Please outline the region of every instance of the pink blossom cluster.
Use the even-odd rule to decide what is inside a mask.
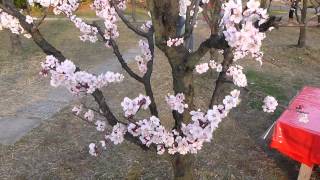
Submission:
[[[80,18],[73,14],[78,9],[79,5],[79,1],[77,0],[29,0],[29,4],[33,5],[35,3],[39,3],[41,6],[46,7],[53,7],[53,11],[55,15],[61,14],[62,13],[68,17],[80,31],[81,32],[80,39],[80,40],[85,41],[89,41],[93,43],[97,41],[98,40],[97,35],[98,32],[96,27],[94,27],[86,23]]]
[[[147,64],[152,58],[152,56],[151,51],[150,51],[148,42],[143,40],[140,40],[139,42],[139,46],[141,50],[141,55],[139,55],[135,57],[135,61],[136,61],[140,72],[144,74],[147,72]]]
[[[54,87],[63,86],[67,88],[72,94],[78,95],[83,92],[86,93],[93,93],[97,89],[108,85],[108,83],[116,82],[120,82],[125,78],[122,74],[110,72],[109,71],[104,74],[100,74],[99,77],[84,71],[76,71],[76,67],[72,61],[66,60],[60,63],[58,61],[54,56],[51,55],[46,57],[46,61],[41,63],[42,68],[41,75],[46,76],[50,73],[51,75],[51,79],[50,84]]]
[[[125,133],[126,135],[127,129],[126,125],[118,123],[114,126],[113,125],[112,133],[108,135],[105,136],[105,139],[109,139],[111,141],[116,145],[122,143],[124,139],[124,137]]]
[[[263,54],[261,51],[261,47],[262,41],[265,37],[265,33],[259,32],[259,29],[254,26],[254,23],[258,22],[259,25],[265,22],[268,19],[267,10],[259,7],[260,3],[255,0],[249,0],[247,4],[247,8],[243,10],[241,1],[229,1],[224,4],[223,8],[224,12],[223,21],[222,20],[225,29],[223,33],[229,45],[235,49],[234,56],[234,60],[240,59],[248,55],[250,55],[262,64],[262,58]]]
[[[127,132],[131,134],[135,137],[138,137],[142,144],[144,144],[148,147],[153,144],[156,145],[158,154],[163,154],[167,149],[169,154],[173,154],[178,153],[182,154],[193,153],[197,153],[202,147],[204,142],[210,142],[212,139],[212,134],[217,128],[222,119],[226,117],[232,108],[236,107],[240,101],[239,96],[241,91],[237,90],[233,90],[230,94],[225,97],[222,104],[218,105],[215,105],[205,113],[204,113],[199,110],[190,112],[192,122],[187,125],[182,122],[182,131],[173,130],[167,131],[163,125],[161,125],[159,118],[152,116],[148,119],[140,120],[136,122],[132,122],[127,125],[117,123],[113,128],[111,134],[104,136],[106,141],[108,139],[115,144],[119,144],[123,142],[124,136]],[[95,157],[97,153],[97,148],[95,144],[91,143],[89,146],[89,153]],[[105,148],[105,140],[100,145]],[[102,123],[102,127],[106,126]],[[181,96],[180,99],[184,99]]]
[[[91,122],[94,120],[94,113],[90,108],[86,113],[85,111],[84,118]]]
[[[142,30],[146,32],[148,32],[151,27],[152,27],[152,22],[153,21],[150,20],[146,21],[146,23],[144,23],[141,27]]]
[[[105,131],[106,126],[106,122],[104,121],[98,120],[95,122],[94,123],[96,127],[96,130],[101,132]],[[88,109],[88,111],[83,114],[84,119],[88,121],[89,122],[93,122],[94,118],[94,111],[90,109]],[[81,105],[77,105],[72,108],[72,112],[77,116],[81,116],[80,115],[83,109],[83,106]]]
[[[195,69],[197,73],[202,74],[207,72],[210,68],[212,69],[216,69],[217,72],[221,72],[222,70],[222,66],[221,64],[217,64],[214,60],[210,60],[209,63],[202,63],[195,66]]]
[[[171,109],[179,112],[180,114],[183,113],[185,108],[188,108],[188,104],[186,104],[184,103],[185,97],[183,93],[179,93],[177,94],[176,95],[176,96],[168,94],[165,99],[166,99],[167,104],[168,104]]]
[[[278,102],[277,101],[274,97],[270,96],[266,96],[263,102],[264,102],[263,106],[262,107],[264,112],[271,113],[275,111],[277,106],[278,106]]]
[[[234,65],[236,66],[230,66],[226,73],[227,76],[231,76],[233,80],[233,82],[236,86],[241,87],[246,87],[247,85],[247,80],[246,76],[243,72],[243,67],[239,65]]]
[[[173,134],[166,131],[165,127],[160,124],[160,120],[156,117],[155,116],[151,116],[148,120],[146,119],[133,123],[128,124],[128,132],[134,136],[139,137],[140,141],[148,147],[152,144],[157,144],[158,154],[163,154],[165,150],[165,147],[169,147],[173,145],[174,141],[174,139]]]
[[[139,96],[133,99],[126,97],[124,99],[121,103],[121,105],[123,108],[124,114],[125,112],[125,117],[129,117],[129,118],[134,116],[140,109],[141,108],[145,110],[148,108],[151,103],[151,101],[149,97],[141,94]]]
[[[89,41],[93,43],[94,43],[98,40],[97,35],[98,31],[97,28],[87,24],[80,18],[74,15],[72,15],[71,17],[70,15],[70,20],[73,22],[77,29],[78,28],[80,30],[81,34],[79,37],[81,41],[86,42],[84,41]]]
[[[178,153],[182,154],[193,153],[197,153],[201,149],[204,142],[210,142],[212,138],[212,132],[216,129],[223,118],[226,117],[230,110],[238,105],[240,101],[239,99],[240,91],[238,90],[233,90],[230,94],[226,96],[221,105],[214,105],[211,110],[210,108],[206,114],[200,111],[191,111],[190,113],[192,117],[192,121],[189,125],[182,124],[182,135],[180,135],[176,132],[174,132],[175,138],[175,142],[172,147],[168,149],[168,153],[171,154]]]
[[[91,8],[96,11],[96,15],[104,20],[105,29],[105,33],[104,36],[107,40],[112,39],[119,37],[118,27],[117,27],[116,23],[117,19],[117,15],[116,11],[114,7],[112,7],[110,0],[96,0],[92,3]],[[121,9],[125,9],[125,1],[120,1],[119,6]]]
[[[179,46],[183,44],[184,43],[184,39],[182,38],[169,38],[169,40],[167,42],[167,46],[170,47],[175,46]]]
[[[7,29],[11,31],[12,33],[17,34],[22,34],[27,38],[31,38],[31,35],[24,30],[20,23],[18,19],[12,16],[5,12],[0,8],[0,31],[4,29]],[[33,22],[33,18],[30,16],[26,16],[26,21],[28,24],[32,24]]]

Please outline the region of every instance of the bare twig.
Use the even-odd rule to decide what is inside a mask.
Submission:
[[[116,56],[122,67],[130,76],[136,80],[141,83],[143,83],[143,78],[138,75],[130,69],[130,68],[127,64],[119,50],[118,46],[114,40],[112,39],[106,39],[104,36],[104,34],[100,26],[95,22],[91,25],[95,27],[96,27],[100,36],[101,36],[105,43],[107,43],[112,46],[114,53]]]
[[[41,25],[47,16],[48,15],[48,11],[47,7],[44,11],[44,13],[40,20],[37,22],[33,28],[38,29],[40,25]]]
[[[120,18],[126,25],[126,26],[137,34],[143,37],[148,38],[149,34],[143,31],[136,27],[128,20],[117,6],[115,0],[112,0],[112,4],[115,9],[115,10]]]

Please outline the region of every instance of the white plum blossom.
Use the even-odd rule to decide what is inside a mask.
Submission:
[[[225,38],[229,45],[234,48],[234,61],[243,58],[248,55],[250,55],[262,64],[262,58],[263,54],[260,49],[261,49],[262,41],[265,37],[265,33],[259,32],[259,29],[254,26],[254,23],[258,22],[259,25],[265,22],[268,17],[266,9],[259,8],[260,3],[255,0],[249,0],[247,4],[247,8],[243,10],[241,1],[229,1],[223,5],[224,14],[222,22],[225,28],[223,32]],[[240,26],[242,28],[236,28]]]
[[[168,94],[166,97],[166,101],[169,106],[172,110],[178,111],[179,114],[183,113],[185,108],[188,108],[188,104],[186,104],[184,103],[185,97],[183,93],[180,93],[176,94],[176,96]]]
[[[81,113],[82,109],[82,105],[78,105],[80,106],[75,106],[72,108],[72,112],[76,114],[74,115],[78,115],[77,116]]]
[[[97,148],[95,144],[94,143],[90,143],[89,146],[89,154],[93,156],[97,156],[98,155],[97,152]]]
[[[70,19],[70,21],[74,23],[75,26],[81,31],[80,40],[85,41],[89,41],[93,43],[97,41],[98,40],[97,35],[98,31],[97,28],[90,25],[86,23],[80,18],[73,14],[78,9],[80,1],[74,0],[29,0],[29,5],[34,5],[34,3],[38,3],[42,6],[45,7],[53,7],[53,13],[56,15],[63,14]],[[107,0],[104,2],[108,2]]]
[[[225,105],[217,105],[213,106],[213,108],[208,110],[206,114],[200,111],[190,111],[192,122],[187,125],[182,123],[182,128],[183,136],[179,135],[175,138],[175,142],[172,147],[169,147],[168,152],[170,154],[178,153],[182,154],[193,153],[197,153],[201,149],[204,142],[210,142],[212,139],[212,135],[213,131],[217,128],[222,119],[226,116],[231,109],[237,106],[240,100],[239,101],[240,90],[234,90],[223,100]]]
[[[86,93],[90,94],[94,92],[97,88],[101,88],[108,85],[110,83],[115,82],[119,82],[123,81],[124,77],[122,74],[110,72],[109,71],[104,74],[97,76],[88,73],[84,71],[76,71],[76,67],[72,61],[66,60],[60,63],[58,61],[55,57],[50,55],[46,57],[46,61],[41,63],[42,69],[40,75],[47,76],[50,72],[51,76],[50,84],[54,87],[63,86],[67,88],[72,94],[78,95],[81,93]]]
[[[110,139],[110,141],[112,141],[115,145],[118,144],[122,143],[124,139],[124,135],[125,135],[127,131],[127,127],[125,125],[118,123],[113,127],[112,133],[110,135],[106,135],[106,139]]]
[[[278,106],[278,102],[277,101],[274,97],[270,96],[266,96],[263,102],[264,102],[264,105],[262,107],[264,112],[271,113],[275,111],[277,106]]]
[[[224,67],[220,64],[219,63],[216,67],[216,71],[220,73],[221,71],[222,73],[223,68]]]
[[[236,86],[241,87],[246,87],[247,85],[247,80],[246,76],[243,72],[243,67],[239,65],[234,65],[236,66],[230,66],[226,73],[227,76],[231,76],[233,80],[233,82]]]
[[[80,18],[74,15],[73,15],[69,17],[70,19],[79,30],[80,30],[81,34],[79,37],[81,41],[89,41],[93,43],[97,41],[98,40],[97,35],[98,31],[97,28],[87,24]]]
[[[105,121],[101,121],[99,120],[95,122],[96,127],[97,131],[103,132],[104,130],[105,132],[106,122]]]
[[[217,72],[221,72],[222,70],[222,66],[221,64],[217,64],[214,60],[210,60],[209,63],[204,63],[197,65],[196,65],[195,69],[197,73],[202,74],[208,71],[210,69],[208,68],[215,69],[216,69]]]
[[[196,67],[195,68],[197,73],[202,74],[208,71],[209,70],[209,66],[208,63],[201,63],[203,64],[196,65]]]
[[[93,121],[94,117],[94,112],[93,111],[89,109],[84,115],[84,118],[89,121]]]
[[[130,123],[127,128],[128,133],[129,133],[135,137],[138,137],[142,144],[144,144],[149,147],[150,145],[155,144],[157,148],[157,154],[164,154],[167,148],[169,154],[180,153],[178,154],[197,153],[202,147],[204,142],[210,142],[212,139],[212,132],[216,129],[223,118],[226,117],[230,110],[238,105],[240,101],[239,96],[241,91],[237,90],[233,90],[227,95],[223,101],[223,104],[215,105],[205,113],[200,111],[190,111],[192,122],[187,125],[183,123],[182,124],[181,132],[176,131],[175,129],[171,131],[167,131],[164,126],[161,125],[159,117],[152,116],[148,119],[144,119],[133,123]],[[122,142],[124,136],[120,136],[120,141]],[[118,138],[118,135],[114,135],[114,136]],[[185,99],[180,97],[179,99]],[[117,126],[116,129],[120,129]]]
[[[141,108],[145,110],[148,108],[151,103],[151,101],[149,97],[141,94],[139,96],[133,99],[126,97],[124,99],[121,103],[121,105],[123,108],[124,114],[125,112],[125,117],[130,117],[135,115],[139,110]]]
[[[157,154],[161,155],[165,153],[165,147],[162,145],[157,145]]]
[[[144,23],[141,27],[141,29],[147,32],[149,31],[149,30],[152,26],[152,22],[153,21],[150,20],[146,21],[146,23]]]
[[[118,28],[116,23],[117,19],[117,14],[115,8],[111,5],[109,0],[94,0],[94,1],[91,6],[92,9],[96,11],[96,15],[104,20],[105,29],[105,33],[104,36],[107,40],[110,39],[114,39],[118,37],[119,37],[119,35]],[[118,3],[118,8],[123,9],[127,8],[126,7],[124,1],[120,1],[119,5]]]
[[[141,55],[137,55],[135,58],[135,62],[136,61],[140,72],[144,74],[147,72],[147,63],[152,59],[152,55],[150,49],[149,50],[149,45],[146,41],[142,40],[139,41],[139,46],[141,50]]]
[[[167,42],[167,46],[170,47],[175,46],[179,46],[183,44],[184,43],[184,39],[182,38],[172,38],[174,39],[170,38],[169,39]]]
[[[209,63],[210,68],[213,69],[217,68],[217,64],[214,60],[210,60]]]
[[[28,24],[32,24],[33,22],[33,17],[32,17],[28,15],[26,17],[26,21]]]
[[[8,29],[14,34],[24,34],[25,32],[25,31],[21,25],[18,19],[12,16],[5,12],[0,8],[0,30],[4,29]]]
[[[101,147],[104,149],[106,149],[106,142],[107,141],[103,140],[101,142],[100,140]]]

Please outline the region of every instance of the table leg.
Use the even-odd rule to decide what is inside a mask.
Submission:
[[[306,165],[302,163],[300,169],[299,173],[298,178],[297,180],[309,180],[311,176],[313,168],[313,164],[311,167]]]

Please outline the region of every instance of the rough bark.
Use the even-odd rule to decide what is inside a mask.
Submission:
[[[194,172],[194,166],[193,168],[194,162],[194,156],[189,154],[188,155],[184,155],[176,154],[172,156],[171,163],[173,168],[174,174],[174,179],[177,180],[191,180],[195,179]]]
[[[300,31],[298,43],[298,47],[304,47],[306,44],[306,22],[307,10],[308,0],[303,0],[303,7],[301,13],[301,24],[302,24],[304,25],[300,27]]]
[[[209,108],[212,108],[213,105],[221,103],[223,99],[226,94],[226,92],[230,92],[231,88],[231,84],[230,83],[226,83],[227,78],[226,77],[226,72],[230,66],[233,62],[233,57],[232,48],[228,48],[224,50],[224,59],[222,63],[223,68],[222,72],[220,72],[216,81],[215,80],[214,89],[211,98],[209,106]]]

